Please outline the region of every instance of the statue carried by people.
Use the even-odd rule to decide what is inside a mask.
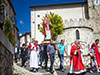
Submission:
[[[43,39],[47,40],[50,40],[51,39],[52,31],[52,26],[50,21],[47,16],[47,14],[43,21],[44,34],[45,38]]]

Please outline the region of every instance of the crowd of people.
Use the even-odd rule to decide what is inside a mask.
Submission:
[[[67,56],[68,56],[66,48],[64,44],[64,40],[62,39],[60,43],[56,44],[58,43],[54,43],[53,39],[52,41],[51,39],[49,44],[43,44],[39,45],[38,42],[39,41],[37,41],[33,38],[31,43],[29,43],[28,47],[27,44],[23,44],[22,47],[20,47],[19,51],[17,48],[17,43],[15,46],[15,51],[14,49],[15,55],[15,62],[17,63],[18,58],[20,60],[21,58],[21,67],[26,67],[26,64],[29,64],[32,69],[33,72],[37,72],[39,67],[39,66],[43,68],[48,69],[48,59],[50,59],[50,67],[49,69],[52,74],[54,73],[53,64],[54,66],[55,58],[55,53],[57,49],[58,53],[57,52],[60,61],[60,65],[59,68],[63,73],[64,71],[63,63],[64,61],[64,51]],[[86,72],[86,69],[83,63],[84,62],[82,52],[84,51],[82,51],[83,49],[80,43],[80,41],[76,40],[78,41],[75,41],[74,45],[72,45],[70,52],[70,74],[76,73],[74,74],[80,74]],[[94,67],[96,67],[97,72],[100,72],[99,68],[100,66],[100,53],[98,47],[99,39],[97,39],[96,38],[95,43],[93,43],[89,51],[89,54],[91,58],[91,67],[90,72],[93,73],[94,71]],[[45,62],[45,64],[42,63]]]

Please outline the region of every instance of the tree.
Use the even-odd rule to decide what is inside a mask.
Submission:
[[[51,38],[54,40],[56,40],[57,36],[63,33],[63,27],[64,29],[62,17],[57,14],[51,13],[50,11],[50,15],[49,13],[48,18],[50,19],[52,26],[52,34]],[[43,27],[43,23],[41,23],[42,25],[40,28],[40,31],[43,35],[44,33]],[[42,22],[43,21],[45,17],[43,16]]]
[[[12,33],[13,33],[12,28],[12,26],[9,19],[6,19],[6,20],[3,26],[3,30],[6,36],[13,46],[15,45],[15,42],[14,37]]]

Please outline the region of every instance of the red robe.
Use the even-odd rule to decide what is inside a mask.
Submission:
[[[84,70],[85,68],[82,62],[81,53],[79,48],[79,53],[76,55],[74,54],[77,49],[77,46],[73,45],[71,49],[70,56],[70,66],[72,63],[72,59],[73,61],[74,70]]]
[[[96,54],[96,58],[98,66],[100,66],[100,53],[97,45],[96,44],[97,43],[93,43],[93,45],[95,45],[95,49],[94,49]],[[92,48],[92,47],[91,46],[91,48]]]

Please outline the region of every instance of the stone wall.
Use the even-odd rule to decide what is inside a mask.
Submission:
[[[89,18],[98,18],[96,17],[100,16],[100,3],[99,5],[95,5],[94,2],[94,0],[87,0],[88,2],[88,6]]]
[[[94,30],[93,34],[94,36],[94,40],[97,39],[99,39],[100,41],[100,16],[98,17],[93,19],[94,21],[93,30]],[[98,45],[100,48],[100,43]]]
[[[13,75],[12,66],[13,68],[13,55],[14,51],[13,53],[14,48],[4,34],[1,30],[0,28],[0,75]]]
[[[90,56],[88,55],[83,55],[83,63],[85,67],[90,67]],[[65,68],[70,66],[70,57],[65,55],[64,58],[63,65]],[[61,67],[60,66],[60,60],[57,54],[55,56],[54,66],[57,68]],[[50,65],[50,61],[48,61],[48,68]]]
[[[88,66],[89,68],[90,64],[90,56],[83,56],[83,61],[84,59],[83,63],[86,68]],[[64,56],[64,62],[63,63],[64,67],[66,67],[70,66],[70,57],[68,56]],[[56,55],[55,58],[54,66],[59,67],[60,65],[60,61],[58,57],[58,55]]]
[[[85,27],[92,28],[93,24],[93,20],[92,19],[86,20],[88,19],[81,18],[77,19],[73,18],[74,19],[69,19],[68,21],[67,18],[64,24],[64,28],[73,27],[80,27],[78,26],[83,27],[84,26]]]
[[[94,2],[94,0],[88,0],[88,9],[89,15],[89,19],[92,19],[93,27],[92,27],[94,31],[93,34],[94,32],[94,41],[96,39],[100,39],[100,2],[99,5],[95,5]],[[99,45],[100,47],[100,42]],[[98,1],[99,1],[100,0],[98,0]]]

